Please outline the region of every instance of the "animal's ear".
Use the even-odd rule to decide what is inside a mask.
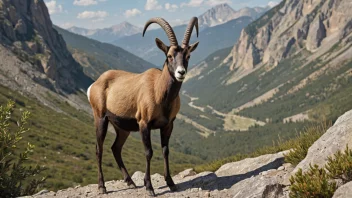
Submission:
[[[156,40],[155,38],[156,44],[160,50],[162,50],[166,55],[168,51],[168,46],[165,45],[160,39],[156,38]]]
[[[191,52],[193,52],[197,47],[199,43],[200,42],[197,42],[189,46],[190,53]]]

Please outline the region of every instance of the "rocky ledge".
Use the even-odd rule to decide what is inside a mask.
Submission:
[[[289,198],[289,185],[288,178],[296,172],[297,168],[302,168],[303,171],[307,171],[309,167],[307,164],[312,163],[322,166],[326,163],[328,157],[338,150],[343,151],[347,144],[352,145],[352,110],[340,117],[332,127],[319,139],[311,146],[305,159],[295,167],[288,163],[284,163],[284,154],[288,151],[260,156],[255,158],[249,158],[236,162],[226,164],[221,167],[215,172],[204,172],[197,174],[191,169],[186,170],[172,177],[179,188],[176,192],[171,192],[167,186],[162,175],[158,174],[152,175],[152,180],[157,197],[211,197],[258,198]],[[33,196],[38,198],[45,197],[142,197],[146,196],[146,192],[143,186],[143,181],[144,173],[140,172],[135,172],[132,177],[138,187],[135,189],[128,188],[123,181],[110,181],[106,183],[108,193],[103,195],[98,193],[98,186],[95,184],[82,187],[80,186],[54,192],[43,191]],[[335,193],[334,197],[343,198],[352,197],[352,181],[339,187]]]

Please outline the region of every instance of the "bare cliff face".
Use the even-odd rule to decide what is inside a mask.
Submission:
[[[342,0],[309,0],[305,1],[297,0],[285,0],[242,31],[241,36],[238,42],[234,47],[230,55],[233,61],[231,68],[232,70],[238,67],[243,67],[246,69],[252,69],[257,65],[261,63],[265,64],[276,65],[283,59],[294,54],[297,51],[305,50],[312,53],[329,48],[350,34],[352,25],[351,19],[352,15],[348,14],[352,7],[351,1]]]
[[[66,44],[61,36],[52,27],[52,23],[50,19],[48,11],[43,0],[0,0],[0,43],[17,55],[22,61],[29,62],[33,65],[32,69],[45,74],[52,86],[41,83],[45,86],[60,91],[71,93],[78,89],[87,87],[91,80],[83,74],[81,66],[73,59],[71,53],[66,49]]]

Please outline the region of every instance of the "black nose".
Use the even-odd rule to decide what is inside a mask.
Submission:
[[[187,72],[185,70],[181,70],[177,72],[180,74],[183,75]]]

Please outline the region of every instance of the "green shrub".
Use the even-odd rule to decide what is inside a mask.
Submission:
[[[292,151],[285,155],[285,161],[294,165],[296,165],[300,162],[306,157],[309,147],[326,132],[327,129],[331,127],[331,122],[328,123],[324,122],[323,124],[316,126],[312,126],[305,128],[305,130],[298,136],[296,140],[292,145]]]
[[[38,179],[38,174],[44,169],[38,166],[33,167],[31,166],[26,166],[25,163],[29,158],[28,157],[33,151],[34,146],[28,143],[24,150],[18,149],[18,144],[22,139],[22,135],[29,130],[26,126],[28,118],[30,114],[26,111],[22,113],[20,120],[16,122],[12,118],[12,113],[14,109],[14,102],[10,100],[6,106],[0,106],[0,191],[1,197],[15,197],[23,195],[32,194],[36,191],[38,186],[44,183],[45,178]]]
[[[329,176],[324,168],[320,168],[316,165],[312,166],[310,164],[310,169],[306,173],[302,173],[302,169],[299,169],[297,173],[289,179],[291,183],[290,190],[290,198],[331,198],[336,190],[337,189],[336,182],[332,181],[329,181]]]
[[[352,181],[352,150],[349,150],[347,145],[344,154],[340,151],[334,154],[334,157],[329,157],[326,165],[326,169],[330,172],[328,174],[330,178],[335,179],[340,179],[342,180],[344,184],[350,181]]]

